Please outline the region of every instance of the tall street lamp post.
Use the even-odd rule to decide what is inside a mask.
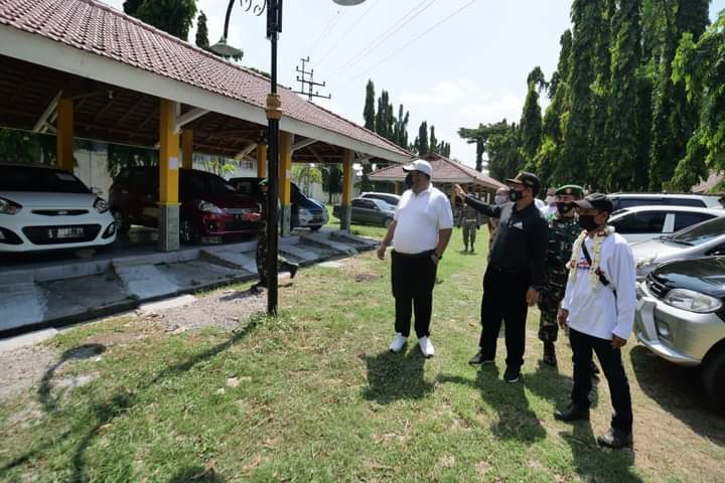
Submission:
[[[267,314],[273,316],[277,316],[278,298],[277,261],[278,253],[278,214],[277,201],[279,194],[278,172],[279,154],[279,122],[282,116],[281,101],[277,91],[277,44],[278,36],[282,29],[282,0],[239,0],[240,6],[247,12],[259,16],[267,9],[267,37],[271,44],[271,90],[266,99],[266,113],[268,121],[268,195],[266,211],[267,221],[267,241],[268,245],[266,265],[266,271],[269,275],[267,282]],[[235,0],[230,0],[226,12],[223,36],[218,43],[209,48],[219,55],[230,57],[242,55],[242,51],[227,44],[228,28],[231,14]],[[343,6],[349,6],[361,4],[366,0],[332,0],[337,4]]]

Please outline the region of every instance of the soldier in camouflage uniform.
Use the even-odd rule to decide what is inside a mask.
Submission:
[[[573,243],[582,231],[577,219],[573,207],[570,203],[583,197],[583,190],[580,186],[572,185],[566,185],[556,190],[557,202],[557,214],[549,219],[549,236],[546,254],[546,285],[542,291],[539,303],[539,308],[541,313],[539,334],[539,338],[544,344],[544,350],[542,362],[555,367],[557,362],[554,342],[557,340],[558,330],[557,315],[560,303],[564,296],[568,275],[568,271],[565,266],[571,257]]]
[[[266,263],[268,250],[267,237],[267,215],[266,213],[268,201],[268,192],[267,181],[266,179],[259,183],[262,199],[261,203],[262,209],[262,213],[250,213],[245,216],[246,221],[255,221],[257,224],[257,230],[256,237],[257,241],[256,252],[256,266],[259,278],[259,282],[252,287],[252,291],[258,291],[262,288],[266,287],[270,276],[268,272]],[[290,262],[278,255],[277,271],[289,271],[293,279],[300,265]]]
[[[462,228],[464,245],[465,247],[464,251],[468,252],[470,247],[470,252],[474,254],[474,247],[476,239],[476,232],[479,228],[481,223],[481,214],[476,210],[464,203],[460,212],[459,224]]]

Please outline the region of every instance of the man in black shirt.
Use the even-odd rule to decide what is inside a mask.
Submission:
[[[540,188],[540,181],[536,175],[522,171],[513,179],[505,180],[510,188],[509,197],[512,202],[501,205],[488,205],[466,194],[460,186],[455,186],[456,193],[470,206],[486,215],[500,220],[491,250],[489,262],[484,276],[481,315],[482,332],[479,343],[479,351],[469,362],[474,365],[494,363],[497,339],[502,321],[505,322],[505,336],[507,352],[505,381],[513,383],[519,380],[525,347],[526,321],[528,307],[538,303],[540,290],[546,285],[544,275],[548,228],[546,220],[534,203],[534,199]]]

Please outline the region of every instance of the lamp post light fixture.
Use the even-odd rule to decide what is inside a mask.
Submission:
[[[268,245],[266,262],[267,282],[267,313],[271,316],[277,316],[278,296],[277,262],[278,252],[278,210],[277,201],[279,194],[278,172],[279,154],[279,122],[282,116],[281,101],[277,91],[277,39],[282,30],[282,0],[239,0],[240,6],[245,12],[249,12],[256,16],[261,16],[266,8],[267,14],[267,37],[271,44],[271,89],[266,101],[266,113],[268,121],[267,137],[268,141],[268,196],[266,209],[267,223],[267,241]],[[241,55],[242,51],[227,44],[228,29],[231,14],[235,0],[230,0],[228,6],[225,19],[223,36],[218,43],[210,47],[212,51],[220,55],[229,57]],[[365,0],[332,0],[337,4],[343,6],[350,6],[362,4]]]

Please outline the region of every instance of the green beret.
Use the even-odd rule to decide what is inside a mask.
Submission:
[[[571,184],[562,186],[556,190],[556,195],[570,195],[575,196],[580,198],[583,197],[583,188],[580,186]]]

